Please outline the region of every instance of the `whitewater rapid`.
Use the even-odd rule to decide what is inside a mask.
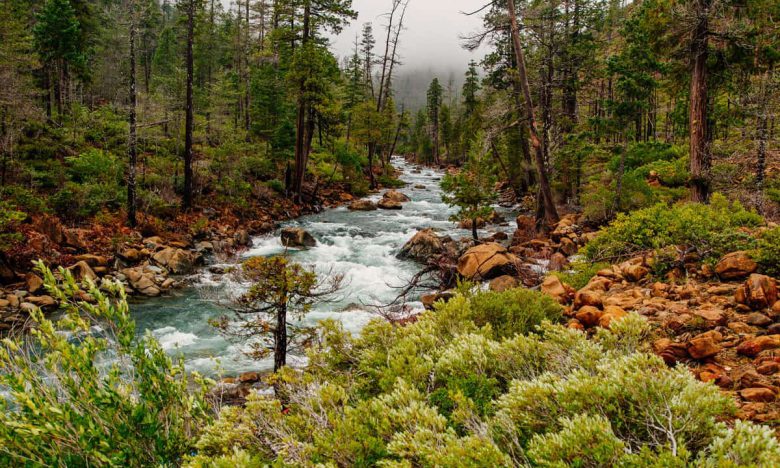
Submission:
[[[281,244],[278,232],[253,238],[252,247],[242,254],[241,260],[257,256],[269,256],[287,253],[296,261],[312,268],[322,275],[332,272],[345,274],[345,287],[337,294],[337,300],[317,307],[301,322],[305,325],[312,325],[323,319],[339,320],[346,330],[357,333],[374,317],[371,305],[388,303],[396,298],[400,287],[419,270],[420,266],[414,262],[396,259],[396,253],[420,229],[431,227],[443,234],[455,237],[470,236],[470,231],[460,229],[449,219],[455,211],[441,201],[440,172],[412,165],[396,157],[392,164],[402,172],[401,179],[408,185],[400,190],[412,199],[399,211],[376,210],[368,212],[350,211],[344,206],[287,222],[283,226],[302,227],[319,241],[316,247],[304,250],[286,249]],[[244,286],[231,281],[227,276],[210,273],[207,269],[193,278],[192,286],[171,296],[149,300],[133,305],[132,311],[140,332],[150,331],[171,354],[182,356],[188,369],[210,375],[233,375],[247,371],[266,370],[272,368],[272,360],[254,361],[243,356],[240,346],[224,340],[208,322],[229,312],[219,303],[225,298],[236,295]],[[498,230],[511,231],[508,226],[492,226],[490,232]],[[423,306],[418,302],[411,302],[406,306],[419,310]],[[378,193],[367,198],[377,201],[382,195]]]

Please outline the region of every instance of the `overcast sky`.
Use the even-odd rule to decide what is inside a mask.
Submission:
[[[465,70],[470,59],[480,60],[481,54],[468,52],[461,47],[460,35],[475,31],[481,26],[480,16],[467,17],[460,12],[477,10],[484,2],[478,0],[410,0],[405,21],[406,30],[402,34],[399,48],[404,67],[409,69],[458,70]],[[379,46],[387,20],[381,16],[389,10],[391,0],[353,0],[353,9],[359,12],[359,16],[343,33],[333,40],[334,50],[337,55],[344,56],[351,54],[356,33],[361,31],[363,22],[372,22],[374,26],[374,33],[377,40],[377,54],[382,53]]]

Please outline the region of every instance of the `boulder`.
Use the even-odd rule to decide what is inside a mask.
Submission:
[[[507,275],[503,275],[492,280],[489,285],[489,290],[496,292],[503,292],[508,290],[517,288],[519,285],[519,281],[515,277]]]
[[[642,265],[627,265],[622,271],[623,276],[630,281],[635,282],[641,281],[644,278],[650,273],[649,269]]]
[[[747,281],[736,290],[735,295],[735,299],[737,303],[746,305],[754,310],[761,310],[772,306],[778,301],[778,292],[776,280],[768,276],[756,274],[751,274]]]
[[[373,211],[377,209],[377,206],[372,201],[365,199],[360,199],[352,202],[348,207],[349,210],[354,211]]]
[[[403,203],[411,201],[409,197],[402,193],[396,190],[389,190],[383,194],[383,200],[389,200],[400,203]]]
[[[455,296],[455,293],[451,291],[445,291],[443,292],[433,293],[420,296],[420,301],[423,305],[426,310],[433,310],[434,306],[436,302],[441,301],[447,302],[448,301]]]
[[[541,286],[541,292],[550,296],[561,304],[568,304],[572,299],[575,293],[575,290],[563,282],[557,277],[551,274],[550,276],[546,277]]]
[[[599,319],[598,325],[603,328],[609,328],[613,321],[618,321],[629,315],[623,308],[616,306],[610,305],[604,306],[604,311],[603,315]]]
[[[383,199],[378,202],[377,207],[384,210],[400,210],[403,208],[401,203],[393,200],[387,199]]]
[[[146,271],[140,267],[123,269],[121,273],[125,275],[129,284],[134,290],[143,295],[150,297],[155,297],[161,295],[161,290],[157,286],[154,280],[155,274],[150,271]]]
[[[562,271],[569,263],[567,258],[563,253],[557,252],[551,256],[548,266],[548,270],[553,271]]]
[[[88,229],[80,229],[76,228],[74,229],[64,229],[63,232],[66,245],[72,247],[79,249],[86,249],[91,233]]]
[[[756,327],[765,327],[773,323],[772,319],[762,313],[754,312],[744,317],[744,322],[749,325]]]
[[[586,327],[592,327],[598,325],[600,320],[605,313],[605,312],[595,307],[591,306],[584,306],[575,314],[575,318],[580,322]]]
[[[90,254],[82,254],[84,255],[79,255],[73,258],[78,262],[83,261],[93,268],[101,266],[107,266],[109,263],[109,259],[103,256],[94,255]]]
[[[416,261],[425,262],[432,257],[442,254],[444,251],[444,245],[441,238],[431,229],[429,228],[417,232],[402,248],[396,258],[403,259],[411,259]]]
[[[726,255],[715,265],[715,273],[722,279],[729,280],[745,278],[757,270],[758,265],[746,252],[738,251]]]
[[[57,305],[57,301],[52,297],[47,295],[41,296],[31,296],[25,299],[29,302],[34,304],[40,308],[44,309],[45,308],[51,308]]]
[[[744,389],[739,392],[740,396],[745,400],[752,402],[771,402],[775,401],[776,397],[775,393],[771,390],[767,388],[761,387],[756,387],[752,388],[748,388]]]
[[[44,284],[43,280],[38,276],[30,271],[25,277],[25,286],[26,290],[32,294],[34,294],[41,290]]]
[[[76,280],[79,281],[91,280],[94,281],[97,279],[97,275],[87,263],[83,261],[80,261],[68,268],[71,272]]]
[[[487,243],[470,248],[466,251],[464,255],[459,258],[457,269],[459,274],[465,278],[471,280],[489,280],[507,274],[516,274],[519,260],[505,248],[501,245],[496,243]]]
[[[49,240],[55,244],[62,244],[65,240],[63,228],[58,218],[47,215],[42,215],[34,224],[35,230],[46,236]]]
[[[750,357],[754,357],[763,351],[780,348],[780,334],[776,334],[774,335],[768,335],[756,337],[752,339],[747,340],[739,345],[737,348],[737,353]]]
[[[574,301],[574,307],[579,308],[583,306],[602,307],[603,303],[603,292],[597,289],[588,289],[587,287],[582,289],[575,294]]]
[[[721,336],[719,332],[707,332],[695,337],[688,342],[687,349],[690,356],[695,359],[704,359],[715,355],[720,352],[722,348],[719,343]]]
[[[233,238],[234,241],[237,246],[241,246],[243,247],[251,245],[251,239],[249,234],[246,229],[239,229],[234,233]]]
[[[303,229],[299,228],[288,227],[281,230],[281,242],[286,247],[296,247],[301,248],[316,247],[317,242],[312,235]]]
[[[560,241],[559,250],[567,256],[571,256],[577,253],[579,247],[572,240],[567,237],[563,237]]]
[[[460,229],[467,229],[471,230],[475,220],[469,219],[464,220],[460,221],[458,225]],[[487,221],[482,218],[477,218],[476,223],[477,229],[481,229],[487,225]]]
[[[137,263],[146,258],[142,253],[142,252],[135,248],[127,248],[120,251],[116,254],[119,258],[129,263],[133,264]]]
[[[518,245],[527,242],[536,238],[536,223],[534,217],[523,215],[519,215],[516,219],[517,229],[513,235],[512,245]]]
[[[168,247],[159,251],[152,256],[152,260],[157,264],[165,268],[174,274],[187,274],[192,272],[198,260],[198,256],[195,254],[186,250],[172,247]]]

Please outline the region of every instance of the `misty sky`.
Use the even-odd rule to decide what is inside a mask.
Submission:
[[[468,52],[461,47],[459,35],[473,32],[481,26],[480,16],[467,17],[459,12],[476,10],[484,3],[480,0],[410,0],[405,22],[406,29],[402,34],[399,50],[405,69],[458,70],[465,70],[470,59],[480,60],[482,54]],[[374,33],[377,40],[377,54],[382,53],[380,43],[387,20],[381,15],[389,10],[391,0],[353,0],[353,9],[359,12],[359,17],[339,36],[333,39],[334,52],[340,56],[350,55],[353,49],[355,34],[361,31],[363,22],[372,22],[374,26]]]

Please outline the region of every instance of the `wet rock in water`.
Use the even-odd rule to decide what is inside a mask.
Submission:
[[[214,246],[212,242],[206,241],[202,241],[195,244],[195,250],[202,253],[205,252],[213,252],[214,250]]]
[[[549,275],[544,281],[541,286],[541,292],[550,296],[562,305],[570,303],[575,294],[575,290],[563,282],[557,277],[553,275]]]
[[[251,245],[251,239],[247,230],[243,229],[239,229],[234,233],[233,238],[235,245],[244,247]]]
[[[377,209],[377,206],[372,201],[365,199],[359,199],[351,203],[348,207],[349,210],[354,211],[373,211]]]
[[[317,246],[317,242],[312,235],[303,229],[299,228],[288,227],[281,230],[281,242],[286,247],[308,248]]]
[[[165,268],[174,274],[188,274],[193,271],[199,259],[198,255],[189,251],[183,249],[171,247],[167,247],[159,251],[152,256],[152,260],[157,264]]]
[[[519,285],[519,281],[515,277],[507,275],[503,275],[492,280],[489,285],[489,289],[494,292],[502,292],[513,289],[517,288]]]
[[[736,290],[735,295],[736,302],[747,306],[754,310],[761,310],[773,306],[778,300],[778,292],[776,280],[768,276],[756,274],[751,274],[747,281]]]
[[[465,278],[471,280],[489,280],[506,274],[513,275],[517,273],[519,261],[517,257],[509,252],[506,248],[499,244],[495,243],[487,243],[482,245],[476,246],[468,249],[464,255],[459,258],[457,269],[459,274]]]
[[[146,271],[141,267],[123,269],[121,273],[126,277],[129,284],[134,290],[143,295],[150,297],[155,297],[160,295],[162,291],[155,282],[155,276],[154,272]]]
[[[472,229],[472,225],[474,224],[474,220],[470,219],[466,219],[459,222],[459,228],[464,229]],[[486,226],[487,224],[486,220],[477,217],[476,222],[477,228],[480,229]]]
[[[402,248],[396,258],[403,259],[409,259],[421,262],[426,262],[429,258],[445,253],[444,244],[441,238],[430,228],[417,232]]]
[[[383,196],[383,200],[389,200],[400,203],[403,203],[411,201],[409,197],[402,193],[396,190],[390,190],[385,192]]]
[[[569,264],[567,257],[561,253],[557,252],[551,256],[548,266],[548,270],[553,271],[561,271]]]
[[[420,190],[425,190],[426,188],[426,186],[424,185],[415,185],[414,188]]]
[[[97,275],[88,264],[84,261],[80,261],[75,264],[67,268],[69,269],[77,281],[84,281],[88,279],[94,281],[97,279]]]
[[[729,280],[745,278],[757,270],[757,264],[746,252],[738,251],[726,255],[715,265],[715,273],[722,279]]]
[[[400,210],[403,208],[401,202],[396,201],[388,199],[382,199],[377,205],[379,209],[390,210]]]

